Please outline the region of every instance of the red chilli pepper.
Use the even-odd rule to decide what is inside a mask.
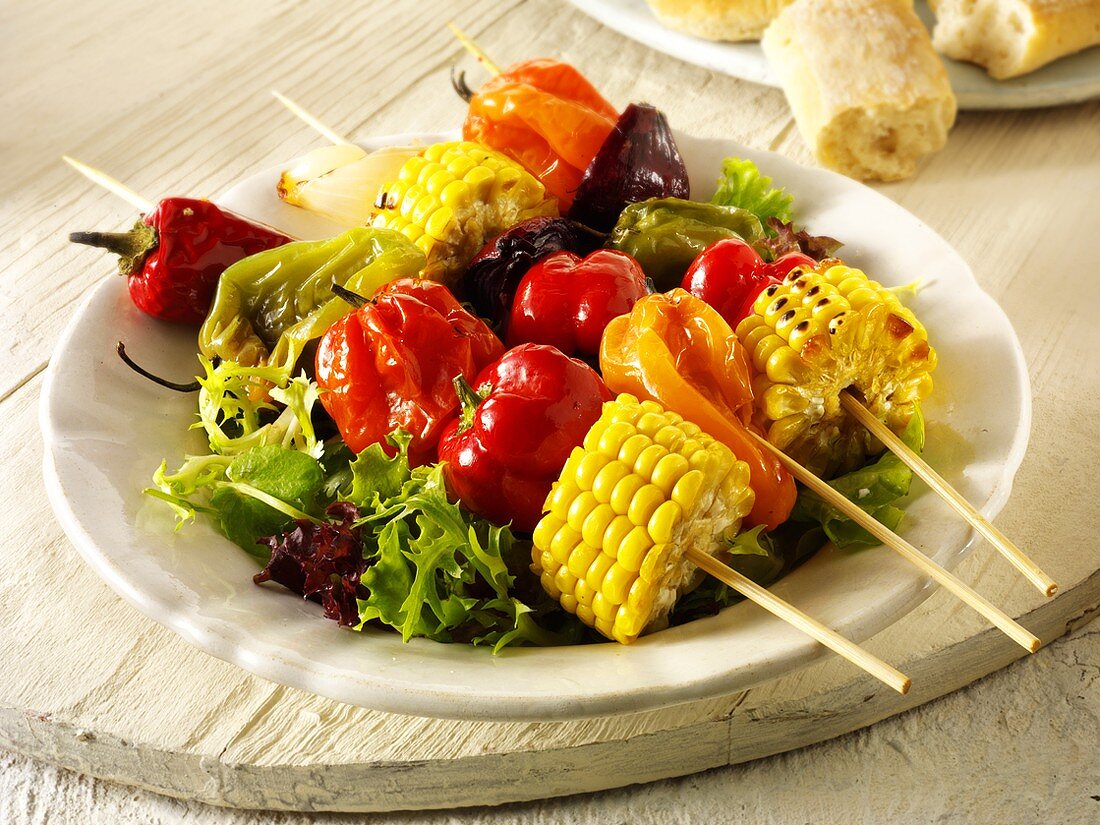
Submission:
[[[414,467],[434,460],[437,440],[444,424],[457,412],[459,404],[452,384],[456,376],[472,380],[481,369],[501,356],[503,345],[486,325],[463,308],[445,286],[425,279],[399,279],[380,288],[368,302],[330,327],[321,340],[316,355],[316,381],[324,391],[320,398],[348,446],[357,454],[375,442],[386,446],[385,436],[398,428],[413,435],[408,454]]]
[[[512,307],[506,338],[510,346],[528,342],[553,345],[567,355],[597,356],[604,329],[614,318],[627,313],[648,292],[645,276],[639,264],[626,253],[602,248],[583,259],[570,252],[559,252],[542,259],[529,270],[520,282]]]
[[[681,287],[709,304],[734,328],[749,313],[758,295],[769,285],[780,282],[796,266],[816,266],[814,259],[799,252],[789,253],[767,264],[749,244],[740,239],[729,238],[714,243],[697,256],[685,275]]]
[[[603,403],[614,397],[594,369],[550,346],[527,344],[514,348],[479,374],[473,387],[465,379],[456,379],[455,386],[462,400],[461,415],[448,423],[440,436],[438,456],[451,494],[458,498],[466,508],[498,524],[511,523],[514,529],[530,533],[538,522],[546,498],[573,448],[581,444],[588,430],[600,416]]]
[[[227,267],[248,256],[289,243],[291,238],[271,228],[222,209],[209,201],[189,198],[166,198],[151,212],[143,216],[130,231],[121,233],[79,232],[70,234],[70,241],[104,248],[120,256],[118,262],[119,272],[127,277],[130,296],[137,307],[153,317],[177,323],[201,324],[207,315],[221,274]]]

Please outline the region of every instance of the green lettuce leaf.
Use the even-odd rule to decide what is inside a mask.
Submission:
[[[293,379],[282,369],[244,366],[231,362],[213,363],[200,358],[206,376],[200,377],[199,420],[193,427],[205,429],[212,453],[188,458],[172,473],[164,461],[153,475],[154,486],[144,492],[167,503],[177,515],[177,529],[200,512],[211,516],[225,535],[261,561],[267,560],[268,550],[255,545],[258,538],[282,531],[293,519],[313,519],[333,498],[324,494],[325,470],[319,459],[325,452],[314,431],[311,415],[319,389],[303,375]]]
[[[731,157],[723,161],[721,175],[718,180],[718,187],[711,203],[738,207],[754,214],[763,223],[772,217],[784,222],[791,222],[793,218],[792,211],[793,197],[783,189],[772,186],[772,179],[762,174],[757,166],[750,160]]]
[[[913,476],[912,472],[892,453],[888,451],[874,462],[830,481],[829,485],[844,495],[890,529],[895,531],[905,513],[896,503],[908,494]],[[802,488],[791,515],[792,520],[819,523],[828,538],[839,548],[877,545],[881,543],[864,529],[840,513],[811,491]],[[925,440],[924,418],[918,409],[900,436],[905,443],[918,454],[923,451]]]
[[[292,379],[288,370],[276,367],[247,367],[231,361],[224,361],[216,365],[200,356],[205,375],[199,377],[199,421],[192,426],[206,431],[212,453],[220,455],[235,455],[257,446],[274,444],[320,457],[324,448],[317,440],[310,413],[319,396],[318,387],[303,375]],[[273,421],[262,423],[276,413]],[[281,410],[273,401],[284,405]]]
[[[257,539],[283,530],[293,519],[313,519],[325,474],[319,462],[310,455],[275,445],[267,445],[254,448],[233,458],[210,456],[190,458],[176,474],[168,474],[164,463],[153,477],[158,487],[145,492],[169,503],[183,522],[200,511],[211,515],[226,536],[262,562],[266,562],[269,551],[256,545]]]
[[[378,444],[366,449],[350,465],[351,479],[345,497],[362,511],[361,534],[369,564],[359,579],[368,594],[359,600],[360,626],[376,620],[399,631],[405,641],[417,637],[491,645],[495,651],[513,644],[563,644],[572,637],[541,627],[537,610],[517,597],[508,564],[516,539],[508,528],[496,526],[465,511],[448,498],[441,464],[410,469],[407,454],[409,434],[397,432],[389,438],[391,456]]]

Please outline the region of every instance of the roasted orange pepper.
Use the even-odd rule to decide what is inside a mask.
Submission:
[[[619,114],[574,67],[558,61],[542,58],[516,64],[485,83],[472,97],[463,129],[463,139],[479,142],[508,155],[534,174],[559,201],[562,215],[568,210],[585,170],[615,125]]]
[[[648,295],[637,302],[630,314],[616,317],[607,327],[601,342],[600,367],[606,384],[615,393],[625,392],[656,401],[686,418],[729,447],[738,458],[749,464],[756,502],[748,520],[753,524],[764,524],[770,530],[787,519],[796,499],[795,482],[784,468],[750,436],[748,430],[763,434],[751,421],[753,406],[750,365],[747,354],[730,326],[712,307],[680,288],[667,293]]]

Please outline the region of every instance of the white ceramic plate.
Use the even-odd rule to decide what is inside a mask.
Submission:
[[[107,275],[74,315],[51,359],[41,403],[47,489],[58,518],[86,561],[127,600],[201,649],[263,677],[342,701],[392,712],[456,718],[553,720],[642,710],[739,690],[807,664],[825,653],[823,648],[751,604],[737,605],[716,616],[646,637],[628,648],[610,643],[559,649],[513,649],[495,657],[486,650],[417,640],[405,646],[394,633],[345,631],[322,617],[319,606],[278,587],[252,585],[255,563],[202,520],[175,534],[169,509],[140,494],[163,457],[173,464],[186,452],[205,452],[200,436],[186,429],[194,417],[194,397],[176,394],[136,377],[113,354],[119,338],[154,372],[185,379],[196,371],[194,331],[152,321],[131,305],[122,278]],[[846,240],[846,257],[890,285],[921,279],[924,287],[913,303],[940,353],[936,394],[927,406],[930,461],[989,517],[1002,507],[1026,447],[1031,413],[1028,380],[1017,338],[1001,309],[978,286],[965,262],[932,230],[890,200],[846,178],[726,142],[679,137],[697,199],[709,197],[723,156],[748,156],[795,195],[799,220],[816,231]],[[929,583],[884,547],[853,553],[823,552],[773,586],[777,593],[857,641],[898,620],[929,594]],[[280,202],[273,193],[279,170],[270,169],[235,186],[218,202],[300,237],[325,236],[331,227]],[[970,531],[926,491],[913,496],[904,535],[943,564],[953,565],[969,547]],[[377,139],[368,148],[419,138],[427,142],[447,136],[420,135]]]
[[[1025,76],[1005,81],[993,80],[978,66],[948,59],[944,60],[960,109],[1002,109],[1042,107],[1074,103],[1100,96],[1100,48],[1094,48],[1064,58]],[[570,0],[573,4],[611,29],[652,48],[683,60],[735,77],[775,87],[780,86],[758,42],[728,43],[710,41],[666,28],[655,18],[645,0]],[[926,1],[918,0],[915,8],[930,27],[934,17]]]

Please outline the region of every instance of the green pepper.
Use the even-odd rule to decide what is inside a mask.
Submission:
[[[652,279],[658,291],[664,292],[679,286],[684,275],[695,257],[711,244],[726,238],[737,237],[751,244],[763,237],[764,232],[759,220],[751,213],[737,207],[690,201],[677,198],[660,198],[631,204],[623,210],[611,234],[608,245],[629,254],[639,262],[648,277]]]
[[[416,277],[426,262],[424,254],[400,233],[386,229],[359,227],[327,240],[295,242],[245,258],[226,269],[219,281],[214,301],[199,334],[199,347],[204,357],[235,361],[245,366],[281,366],[291,371],[309,342],[320,337],[332,324],[353,310],[349,304],[333,295],[334,284],[368,296],[385,283],[403,277]]]

